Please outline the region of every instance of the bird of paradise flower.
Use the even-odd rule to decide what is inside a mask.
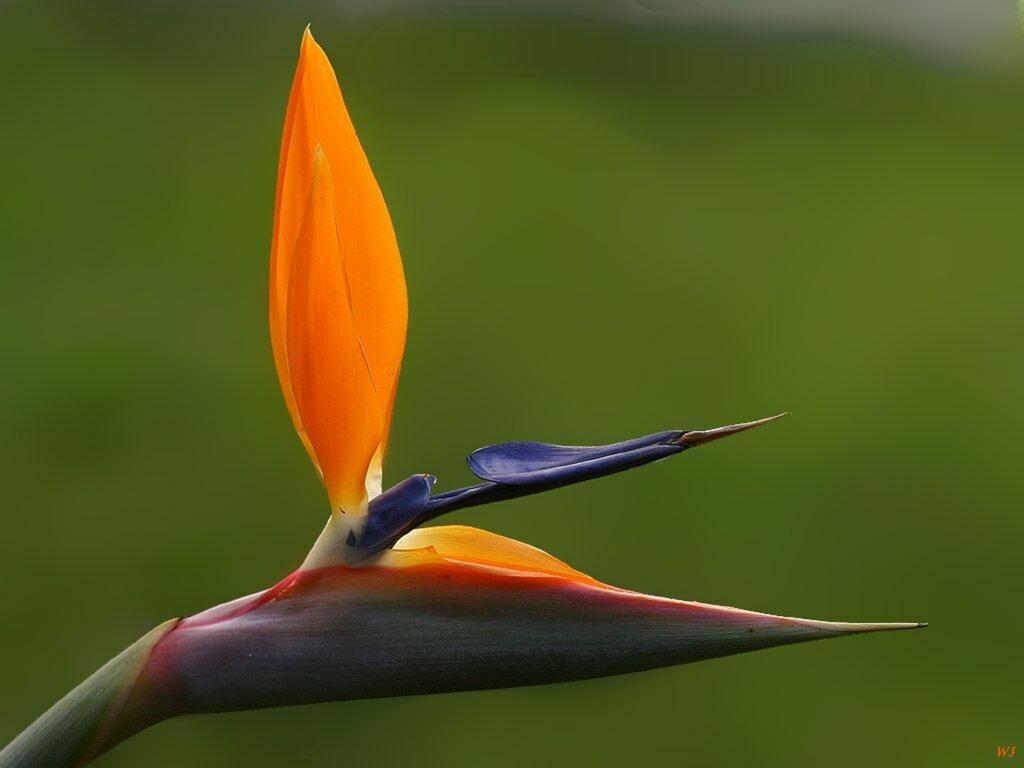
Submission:
[[[325,486],[331,509],[327,524],[299,569],[267,590],[161,625],[125,650],[41,716],[0,753],[0,766],[82,766],[138,731],[172,716],[326,701],[553,683],[650,669],[787,644],[857,633],[924,626],[916,623],[841,623],[781,617],[727,607],[648,596],[603,584],[532,546],[469,526],[420,526],[450,511],[533,494],[640,466],[772,421],[777,417],[708,430],[673,430],[609,445],[580,447],[518,442],[488,446],[470,454],[468,464],[481,483],[434,495],[432,475],[415,475],[382,492],[382,467],[405,343],[408,309],[402,262],[385,202],[354,130],[328,58],[306,29],[288,104],[279,161],[269,283],[270,336],[283,396],[295,428]]]

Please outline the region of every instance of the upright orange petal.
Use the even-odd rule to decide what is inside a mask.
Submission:
[[[285,317],[287,362],[296,411],[322,475],[334,508],[354,512],[366,501],[365,479],[370,462],[382,440],[385,426],[380,403],[357,332],[347,284],[346,267],[340,248],[336,201],[332,172],[324,152],[317,148],[314,158],[312,190],[293,253]]]
[[[351,123],[331,64],[308,30],[304,34],[285,121],[279,164],[270,275],[270,327],[275,362],[288,410],[311,458],[317,463],[329,487],[354,484],[354,478],[336,479],[323,464],[323,449],[310,437],[314,431],[323,436],[325,425],[310,424],[311,413],[303,413],[297,401],[297,389],[309,390],[311,383],[299,381],[300,372],[291,364],[290,304],[296,292],[293,283],[297,250],[316,168],[316,148],[320,147],[333,182],[333,216],[336,227],[335,246],[344,274],[350,323],[374,394],[375,418],[382,424],[371,458],[359,482],[371,487],[371,494],[379,490],[380,462],[387,438],[405,343],[408,311],[405,280],[397,244],[385,202]],[[362,417],[346,413],[341,422],[356,422]],[[355,440],[354,434],[338,434],[333,440]],[[347,407],[370,407],[352,402]],[[342,409],[340,400],[333,408]]]

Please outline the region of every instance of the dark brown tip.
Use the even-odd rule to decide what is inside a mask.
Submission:
[[[754,421],[725,426],[707,430],[688,431],[675,440],[678,445],[695,446],[710,442],[760,426],[777,420],[788,415],[788,411],[777,415]]]

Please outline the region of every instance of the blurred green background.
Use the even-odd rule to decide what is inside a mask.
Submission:
[[[604,581],[644,591],[796,616],[848,620],[930,620],[929,630],[798,646],[615,679],[539,688],[326,705],[169,721],[120,746],[101,766],[859,765],[986,765],[998,744],[1024,744],[1021,689],[1021,428],[1024,424],[1020,234],[1024,179],[1024,82],[1015,71],[984,72],[838,42],[760,40],[544,19],[381,17],[352,21],[314,6],[14,3],[0,6],[0,354],[0,475],[5,499],[0,554],[0,741],[6,741],[93,669],[156,623],[269,585],[297,566],[325,519],[326,501],[283,408],[272,366],[265,316],[268,249],[280,125],[301,31],[307,20],[332,59],[395,221],[408,276],[412,321],[386,480],[431,470],[445,489],[469,482],[463,455],[482,444],[515,439],[599,443],[674,427],[706,427],[792,410],[784,422],[656,466],[570,489],[452,516],[536,544]]]

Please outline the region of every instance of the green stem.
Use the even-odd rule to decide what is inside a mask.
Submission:
[[[155,628],[108,662],[39,717],[0,752],[0,768],[71,768],[84,765],[125,739],[162,719],[155,702],[149,701],[135,690],[135,683],[141,668],[153,647],[178,621],[171,620]]]

